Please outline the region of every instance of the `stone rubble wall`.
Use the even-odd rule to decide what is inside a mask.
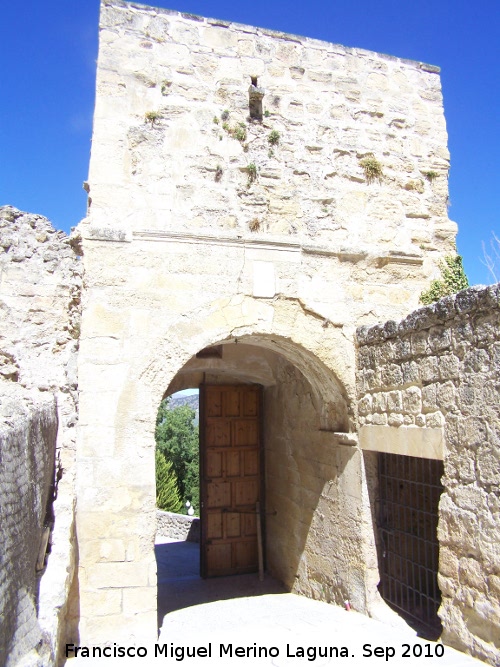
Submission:
[[[157,510],[156,514],[157,518],[157,535],[168,537],[181,541],[200,542],[200,520],[196,517],[192,517],[175,513]]]
[[[12,664],[25,653],[26,664],[52,665],[57,658],[58,646],[65,629],[68,595],[75,568],[74,511],[74,459],[78,401],[77,397],[76,356],[78,348],[82,267],[66,234],[55,230],[45,217],[19,211],[11,206],[2,206],[0,212],[0,423],[2,437],[2,489],[14,494],[8,515],[17,517],[14,525],[10,520],[0,521],[4,578],[0,598],[9,606],[18,600],[18,614],[7,609],[8,619],[0,644]],[[52,526],[46,565],[41,577],[35,577],[34,566],[40,545],[40,533],[45,521]],[[47,515],[46,506],[49,496],[54,496]],[[16,562],[17,553],[24,555]]]
[[[442,604],[439,612],[443,625],[443,640],[496,666],[500,659],[500,288],[498,284],[487,288],[474,287],[414,312],[402,321],[358,329],[358,407],[360,424],[407,429],[407,433],[426,427],[444,426],[444,488],[439,507],[438,537],[440,542],[439,583],[442,594]]]

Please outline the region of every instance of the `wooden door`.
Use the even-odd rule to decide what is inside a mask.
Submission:
[[[218,386],[203,384],[200,391],[201,530],[201,577],[210,577],[253,572],[258,569],[256,503],[261,502],[261,387],[254,385]]]

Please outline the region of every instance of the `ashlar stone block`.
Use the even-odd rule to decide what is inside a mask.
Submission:
[[[432,382],[436,382],[439,378],[439,363],[437,357],[432,356],[430,357],[424,357],[419,360],[419,372],[421,380],[426,383]]]
[[[402,393],[400,390],[396,390],[387,393],[387,410],[390,412],[401,412],[403,408]]]
[[[358,410],[361,415],[365,415],[371,412],[372,408],[372,394],[367,394],[362,397],[358,403]]]
[[[445,425],[445,419],[442,413],[438,411],[431,413],[425,415],[425,422],[426,426],[432,428],[436,428],[441,427]]]
[[[445,354],[439,357],[438,361],[440,380],[452,380],[458,378],[460,373],[460,362],[457,356],[453,354]]]
[[[438,385],[437,390],[437,398],[436,398],[439,409],[445,413],[451,412],[457,409],[457,393],[453,382],[449,381],[442,384]]]
[[[92,609],[95,616],[109,616],[122,613],[122,590],[118,589],[100,589],[100,590],[86,593],[89,605]]]
[[[400,426],[404,424],[404,418],[402,414],[400,413],[389,413],[388,418],[388,425],[391,426],[396,426],[396,427]]]
[[[418,387],[410,387],[402,391],[402,395],[403,411],[410,414],[415,415],[422,413],[422,400],[421,389]]]
[[[378,392],[373,395],[372,409],[376,412],[382,413],[386,411],[387,407],[387,394],[384,392]]]
[[[125,614],[141,614],[145,612],[156,612],[156,596],[154,587],[149,586],[149,587],[125,588],[123,590],[123,610]]]
[[[88,586],[92,589],[97,590],[107,588],[148,587],[148,564],[139,562],[102,562],[89,565],[86,569],[86,574]]]

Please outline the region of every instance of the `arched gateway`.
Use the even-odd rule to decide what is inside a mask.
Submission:
[[[374,605],[379,578],[366,471],[368,461],[357,444],[354,331],[357,325],[403,316],[417,306],[419,294],[436,272],[437,260],[453,249],[456,226],[447,219],[447,150],[438,68],[309,39],[115,1],[104,0],[102,4],[95,118],[90,172],[88,217],[80,224],[86,278],[79,361],[80,411],[77,475],[77,530],[80,571],[78,577],[81,643],[148,641],[156,637],[154,434],[156,412],[164,392],[201,384],[257,386],[262,394],[261,414],[263,473],[259,464],[267,566],[290,588],[322,600],[349,601],[362,612]],[[196,358],[198,351],[220,345],[217,357]]]

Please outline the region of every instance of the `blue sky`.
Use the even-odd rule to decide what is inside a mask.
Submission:
[[[244,2],[221,0],[158,0],[152,4],[178,10],[256,25],[440,65],[451,156],[450,189],[450,217],[459,224],[458,250],[464,257],[466,271],[472,284],[492,282],[481,262],[483,241],[488,242],[493,230],[500,236],[500,0],[309,0],[305,2],[277,0],[255,0]],[[2,86],[2,102],[0,110],[0,204],[11,204],[21,209],[46,215],[57,227],[67,231],[84,216],[86,197],[81,185],[87,176],[92,124],[99,4],[99,0],[25,0],[19,3],[5,3],[1,11],[0,67]]]

